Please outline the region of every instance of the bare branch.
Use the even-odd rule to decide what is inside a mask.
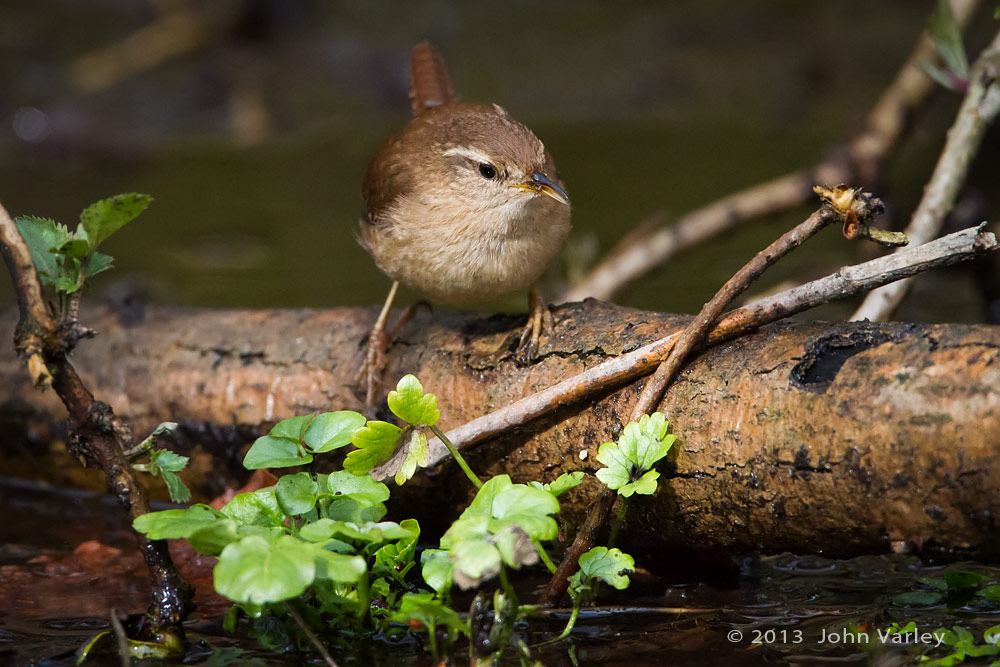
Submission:
[[[936,85],[920,68],[921,63],[936,61],[935,49],[931,39],[924,33],[915,49],[867,116],[865,127],[844,149],[832,151],[830,156],[811,168],[800,170],[734,193],[680,217],[673,225],[663,226],[640,238],[630,234],[613,249],[579,282],[563,293],[556,301],[573,301],[587,298],[610,299],[628,284],[666,262],[669,258],[714,236],[757,218],[794,208],[809,201],[814,184],[859,183],[867,187],[873,184],[886,158],[899,143],[911,117],[926,101]],[[978,6],[978,0],[952,0],[953,11],[960,27],[968,25]]]
[[[888,256],[844,268],[829,276],[761,300],[727,314],[709,334],[705,344],[712,345],[737,336],[769,323],[833,300],[852,297],[882,285],[932,269],[952,265],[1000,248],[995,236],[981,226],[952,234],[922,246],[910,247]],[[680,332],[674,333],[622,356],[612,359],[540,392],[449,431],[445,434],[458,448],[469,447],[490,437],[521,425],[584,397],[601,387],[615,386],[651,371],[675,343]],[[443,461],[448,455],[445,446],[436,439],[429,443],[431,464]]]
[[[952,127],[949,131],[946,143],[919,205],[905,231],[913,244],[926,243],[940,232],[945,218],[954,205],[959,190],[965,180],[971,162],[977,154],[987,127],[1000,112],[1000,32],[971,68],[969,88]],[[911,282],[904,280],[879,289],[868,295],[851,319],[881,321],[889,318],[903,300]]]

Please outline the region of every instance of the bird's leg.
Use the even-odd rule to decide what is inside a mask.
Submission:
[[[369,335],[365,357],[356,380],[357,384],[364,390],[366,410],[370,413],[381,381],[381,377],[386,363],[386,353],[392,339],[386,333],[386,322],[399,285],[398,281],[394,281],[379,315]]]
[[[529,292],[529,319],[522,332],[515,356],[516,361],[522,365],[528,365],[535,359],[539,346],[540,338],[543,332],[550,333],[554,326],[551,313],[548,306],[537,289],[533,286]]]

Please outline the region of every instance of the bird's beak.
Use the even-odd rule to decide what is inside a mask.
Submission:
[[[565,205],[569,205],[569,196],[565,189],[554,181],[541,172],[535,170],[530,180],[512,186],[518,189],[531,191],[537,193],[546,195]]]

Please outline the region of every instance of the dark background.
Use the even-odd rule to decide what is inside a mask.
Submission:
[[[200,2],[181,0],[6,0],[0,7],[0,200],[13,215],[33,213],[73,224],[84,205],[119,192],[144,191],[156,198],[149,210],[102,248],[116,257],[117,270],[96,278],[91,290],[97,297],[139,293],[154,302],[219,307],[360,306],[381,302],[389,283],[354,241],[362,173],[381,140],[408,120],[408,50],[428,37],[442,49],[461,99],[498,102],[535,131],[553,153],[574,202],[574,229],[563,258],[551,271],[544,290],[551,296],[643,218],[663,208],[675,216],[745,186],[812,164],[859,129],[867,112],[912,49],[933,3],[908,0],[819,3],[772,1],[659,3],[576,1],[482,3],[223,0]],[[755,251],[808,214],[805,209],[752,224],[696,249],[625,291],[618,301],[645,309],[693,312]],[[941,90],[890,170],[883,195],[899,221],[906,222],[929,175],[961,96]],[[983,302],[968,267],[921,279],[898,317],[917,320],[983,321]],[[758,288],[817,277],[865,257],[865,251],[830,229],[770,272]],[[996,131],[985,143],[968,187],[981,217],[1000,221]],[[100,81],[100,53],[124,45],[135,71]],[[997,27],[986,8],[967,37],[971,61]],[[167,18],[181,27],[165,40],[153,29]],[[524,309],[523,294],[484,308]],[[856,304],[846,304],[811,316],[846,317]],[[13,299],[7,281],[0,279],[0,304]],[[178,53],[156,60],[163,43]]]

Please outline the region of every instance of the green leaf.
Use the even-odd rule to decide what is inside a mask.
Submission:
[[[222,551],[214,571],[214,586],[217,592],[236,602],[264,603],[280,601],[300,596],[315,579],[318,548],[286,534],[271,543],[260,536],[250,536],[229,544]]]
[[[231,519],[221,519],[207,525],[193,532],[188,539],[191,546],[200,553],[210,556],[218,556],[228,544],[238,539],[237,527],[236,522]]]
[[[994,625],[984,631],[983,638],[987,644],[996,646],[1000,641],[1000,625]]]
[[[327,452],[350,444],[352,433],[366,424],[365,416],[349,410],[323,413],[315,417],[304,433],[303,439],[306,446],[315,453]]]
[[[509,476],[505,474],[493,477],[483,484],[470,504],[462,514],[462,518],[473,515],[478,515],[488,517],[492,517],[493,505],[496,495],[513,485]]]
[[[969,67],[962,40],[961,30],[948,0],[938,0],[937,7],[929,19],[927,30],[944,65],[956,78],[962,81],[967,81],[969,76]]]
[[[399,610],[390,617],[390,621],[407,624],[414,620],[424,626],[427,632],[433,635],[438,626],[444,626],[469,636],[468,624],[462,620],[459,614],[439,600],[434,599],[433,595],[429,593],[405,593],[400,602]]]
[[[150,472],[154,474],[163,470],[175,472],[182,470],[189,462],[189,457],[179,455],[167,449],[152,449],[150,452]]]
[[[315,553],[316,579],[330,580],[342,583],[356,583],[368,572],[364,558],[356,555],[349,555],[337,553],[324,549],[317,548]]]
[[[396,443],[402,431],[399,427],[389,423],[380,421],[369,421],[367,425],[353,432],[351,441],[358,448],[348,454],[343,465],[345,469],[357,475],[363,475],[379,464],[389,459],[395,451]]]
[[[191,493],[180,477],[170,470],[161,470],[161,476],[167,488],[169,496],[173,502],[182,503],[190,502],[191,497]]]
[[[928,606],[938,603],[943,598],[940,593],[933,591],[912,591],[899,594],[892,598],[892,602],[899,606]]]
[[[273,426],[269,433],[272,438],[279,438],[291,440],[296,443],[300,443],[306,430],[314,418],[314,414],[293,417],[280,421]]]
[[[66,227],[50,219],[33,216],[17,216],[14,221],[31,254],[35,267],[43,286],[54,287],[61,273],[54,250],[62,246],[68,239],[70,235]]]
[[[947,583],[944,579],[927,577],[921,577],[916,580],[923,585],[942,591],[944,591],[948,589]]]
[[[55,286],[56,290],[68,294],[72,294],[79,290],[80,286],[79,279],[79,266],[75,265],[71,268],[65,268],[66,274],[60,276],[56,279]]]
[[[265,468],[272,468],[289,467],[308,464],[312,461],[312,455],[304,452],[303,448],[296,442],[282,438],[276,438],[269,435],[257,439],[246,454],[243,463],[244,467],[250,470]]]
[[[427,436],[423,431],[414,429],[411,433],[408,445],[406,447],[405,456],[399,468],[394,477],[396,484],[401,486],[407,481],[412,478],[415,473],[418,466],[423,467],[427,465],[429,461],[429,450],[427,442]]]
[[[309,511],[315,506],[319,490],[318,485],[306,471],[295,474],[282,476],[278,481],[275,487],[275,496],[279,506],[286,515],[293,516],[304,514]]]
[[[967,591],[978,588],[987,578],[977,573],[957,570],[948,570],[945,574],[945,580],[949,591]]]
[[[87,263],[85,277],[89,278],[112,268],[113,264],[113,257],[109,255],[99,252],[94,252]]]
[[[425,549],[421,555],[422,577],[429,586],[440,594],[449,589],[452,585],[454,564],[447,550],[431,549]]]
[[[355,475],[347,471],[337,471],[328,475],[326,479],[329,491],[335,495],[349,498],[358,502],[367,507],[379,505],[390,498],[390,491],[384,483],[378,482],[368,475]]]
[[[634,493],[651,494],[655,492],[659,473],[652,469],[656,462],[666,456],[675,441],[675,436],[666,434],[669,424],[662,413],[657,412],[650,415],[644,415],[638,423],[634,422],[626,425],[617,443],[605,443],[600,446],[596,459],[606,466],[595,473],[598,479],[612,490],[616,490],[626,498]]]
[[[95,249],[105,240],[123,226],[132,220],[147,208],[152,199],[149,195],[134,193],[118,195],[93,203],[80,214],[80,227],[85,231],[91,251]]]
[[[463,540],[454,544],[449,550],[450,556],[454,560],[455,568],[453,576],[462,589],[468,589],[477,586],[484,580],[496,575],[499,571],[502,562],[501,555],[495,544],[485,540]]]
[[[995,584],[986,586],[977,591],[976,596],[985,598],[994,602],[1000,602],[1000,584]]]
[[[418,535],[410,528],[404,527],[394,522],[367,522],[363,524],[357,524],[350,522],[336,521],[330,527],[332,533],[351,540],[378,543],[394,540],[412,538]]]
[[[554,519],[547,515],[559,512],[559,504],[555,497],[549,492],[524,485],[516,484],[504,489],[495,496],[492,509],[493,518],[502,520],[504,525],[516,525],[523,529],[531,539],[546,540],[554,539],[558,533],[558,527]],[[499,532],[499,526],[492,532]]]
[[[437,398],[432,394],[425,394],[422,385],[414,375],[406,375],[398,382],[396,390],[389,392],[387,399],[389,409],[398,417],[409,424],[430,426],[435,424],[441,415],[437,407]]]
[[[584,471],[576,471],[574,472],[561,474],[556,480],[551,483],[541,483],[534,481],[528,482],[528,485],[548,492],[555,496],[558,496],[575,487],[581,483],[584,476]]]
[[[221,510],[222,514],[233,519],[239,524],[269,527],[283,525],[284,517],[280,509],[273,490],[268,489],[253,492],[237,494]]]
[[[634,559],[616,548],[609,549],[600,545],[591,549],[580,557],[578,562],[580,570],[586,578],[603,581],[617,589],[622,590],[628,587],[630,582],[628,575],[635,571]]]
[[[136,518],[133,522],[133,528],[137,531],[147,535],[150,539],[164,539],[187,538],[196,531],[225,517],[221,512],[201,503],[184,509],[176,509],[147,513]]]

